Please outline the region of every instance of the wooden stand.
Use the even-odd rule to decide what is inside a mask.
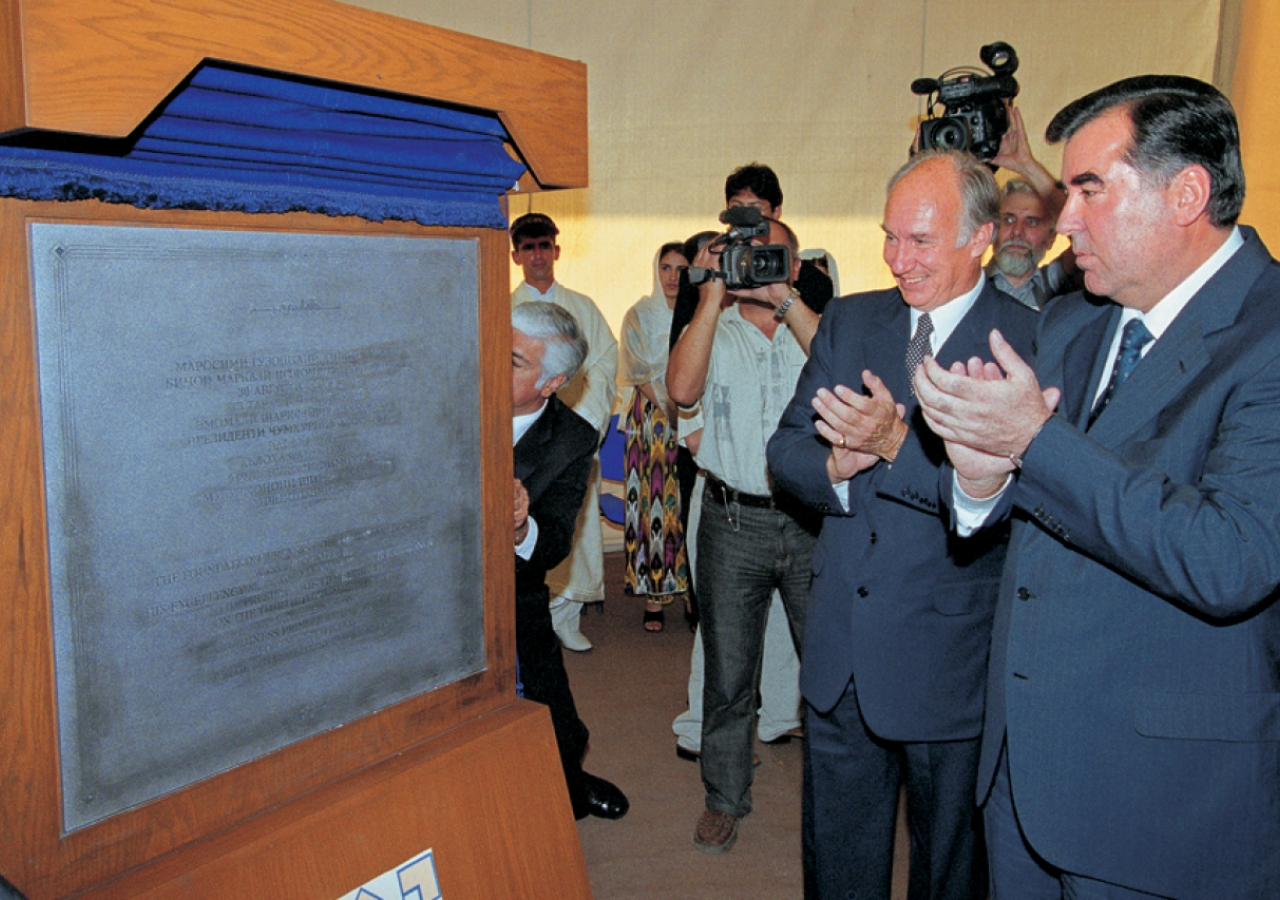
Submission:
[[[282,215],[140,210],[90,201],[59,204],[0,199],[0,423],[0,684],[0,874],[28,898],[115,898],[340,897],[427,849],[433,850],[443,898],[580,898],[591,894],[546,709],[515,699],[510,455],[486,454],[478,503],[484,521],[485,671],[298,743],[181,790],[68,834],[62,824],[52,617],[28,225],[34,221],[462,238],[479,241],[481,409],[476,410],[483,447],[510,447],[509,284],[506,235],[501,230],[432,228],[294,213]],[[585,72],[581,65],[321,0],[0,0],[0,131],[43,129],[101,135],[129,134],[202,59],[212,58],[497,111],[542,187],[583,185],[586,171]]]

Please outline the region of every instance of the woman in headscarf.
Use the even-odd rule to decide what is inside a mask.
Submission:
[[[671,324],[682,271],[690,265],[681,242],[663,244],[655,259],[655,284],[653,292],[630,308],[623,321],[619,352],[618,381],[621,397],[631,390],[626,416],[619,426],[626,434],[625,469],[626,504],[625,527],[627,593],[645,598],[644,629],[655,633],[664,628],[664,607],[688,590],[688,573],[676,463],[677,455],[676,410],[664,386]]]

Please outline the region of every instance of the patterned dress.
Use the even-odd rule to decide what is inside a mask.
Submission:
[[[619,427],[625,432],[625,506],[626,592],[663,605],[688,589],[688,573],[677,470],[677,434],[662,409],[645,397],[638,386],[652,383],[659,398],[667,398],[664,381],[672,313],[659,289],[654,295],[641,300],[629,310],[623,322],[618,379],[621,388],[631,387],[630,401]]]

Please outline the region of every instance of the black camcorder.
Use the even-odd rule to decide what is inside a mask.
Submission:
[[[689,282],[694,285],[699,285],[718,277],[723,279],[727,290],[744,290],[787,281],[792,267],[791,250],[787,245],[751,245],[751,239],[769,234],[770,226],[756,207],[730,207],[720,214],[720,221],[730,226],[729,230],[712,241],[710,247],[722,246],[719,270],[691,266],[688,270]]]
[[[983,160],[989,160],[998,154],[1001,141],[1009,125],[1005,101],[1016,97],[1020,88],[1013,76],[1019,65],[1015,50],[1005,42],[995,42],[980,48],[980,59],[993,73],[989,76],[973,68],[950,69],[937,79],[916,79],[911,86],[912,93],[929,96],[928,117],[919,125],[917,150],[940,149],[966,151]],[[941,104],[947,114],[935,117],[936,104]]]

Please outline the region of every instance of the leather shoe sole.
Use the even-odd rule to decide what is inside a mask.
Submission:
[[[589,815],[607,819],[621,819],[629,809],[629,802],[619,788],[602,778],[583,772],[581,777],[580,792],[576,797],[571,794],[575,819],[582,819]]]

